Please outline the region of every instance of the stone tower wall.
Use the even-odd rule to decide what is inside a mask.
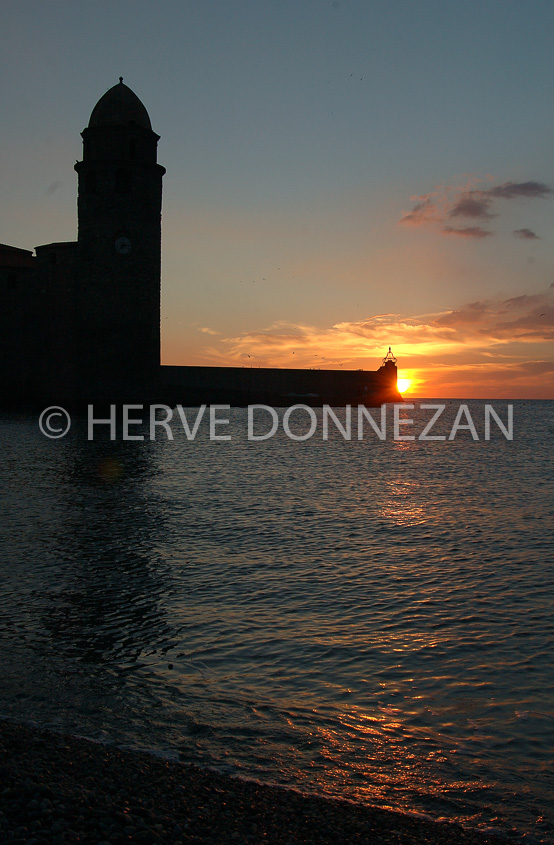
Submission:
[[[76,284],[76,297],[78,321],[79,369],[82,374],[81,388],[84,397],[115,398],[132,398],[134,393],[154,388],[159,372],[160,356],[161,205],[163,168],[156,163],[157,134],[137,125],[92,127],[82,132],[84,144],[83,160],[75,166],[79,177],[78,200],[78,258]]]

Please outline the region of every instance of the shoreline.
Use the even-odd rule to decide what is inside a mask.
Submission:
[[[446,822],[435,821],[397,812],[266,785],[183,763],[164,760],[141,751],[125,751],[91,741],[8,721],[0,721],[0,837],[3,842],[24,845],[79,843],[94,845],[129,842],[140,844],[188,843],[218,845],[268,842],[272,845],[371,843],[375,845],[407,845],[421,843],[432,845],[499,845],[515,841],[493,833],[483,833]]]

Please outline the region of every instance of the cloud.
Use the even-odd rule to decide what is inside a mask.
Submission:
[[[491,220],[498,217],[499,213],[491,210],[497,200],[511,201],[525,198],[529,199],[546,198],[553,194],[554,190],[544,183],[535,181],[518,182],[508,181],[502,184],[488,188],[476,187],[483,181],[474,176],[465,186],[439,186],[434,192],[410,198],[415,204],[410,211],[403,213],[400,222],[410,226],[438,225],[440,233],[468,238],[480,239],[492,236],[494,232],[481,226],[453,226],[448,222],[454,219],[463,219],[480,221]],[[539,238],[531,229],[522,228],[513,232],[515,237],[530,240]]]
[[[402,376],[413,380],[419,396],[493,398],[554,398],[554,364],[552,353],[554,338],[554,283],[544,289],[516,296],[502,296],[462,302],[456,307],[429,313],[379,313],[357,320],[339,320],[328,326],[280,321],[227,336],[204,330],[205,346],[191,350],[189,363],[201,365],[367,370],[377,370],[390,344],[398,359]],[[182,339],[174,352],[166,345],[166,356],[176,355],[175,363],[182,362]]]
[[[483,219],[492,218],[496,216],[489,211],[493,199],[483,196],[483,192],[474,191],[460,196],[448,213],[448,217],[465,217]]]
[[[355,321],[340,321],[329,327],[281,322],[230,337],[214,338],[211,345],[202,351],[202,359],[197,363],[259,367],[292,367],[334,369],[376,369],[390,344],[400,361],[400,366],[420,373],[423,381],[426,372],[433,373],[442,367],[455,368],[479,373],[501,371],[527,360],[547,360],[554,338],[554,287],[542,292],[514,297],[480,300],[437,313],[411,315],[396,313],[379,314]]]
[[[442,230],[443,233],[456,235],[468,238],[476,238],[481,239],[493,235],[492,231],[484,229],[478,226],[457,228],[453,227],[445,226]]]
[[[528,228],[518,229],[513,231],[513,235],[518,238],[529,240],[534,240],[539,238],[533,231]]]
[[[440,221],[440,216],[437,212],[436,207],[431,195],[419,197],[418,201],[411,211],[402,217],[401,222],[405,224],[417,226],[427,223]]]
[[[495,198],[512,199],[520,197],[537,198],[543,198],[553,193],[553,189],[543,183],[531,181],[516,183],[510,181],[499,186],[483,191],[484,195]]]
[[[435,323],[439,325],[452,326],[467,324],[474,325],[482,321],[487,316],[488,310],[487,303],[478,301],[468,304],[463,308],[458,310],[454,310],[442,313],[434,318]]]

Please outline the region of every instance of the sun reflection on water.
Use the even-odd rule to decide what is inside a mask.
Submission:
[[[380,516],[398,526],[410,526],[424,524],[428,518],[428,513],[422,504],[418,500],[419,485],[411,481],[400,479],[384,480],[384,488],[379,509]]]
[[[330,728],[326,725],[318,725],[317,735],[321,749],[321,757],[325,759],[325,780],[321,779],[319,785],[323,792],[332,792],[345,778],[354,784],[357,799],[393,808],[392,795],[397,798],[401,793],[405,810],[416,810],[416,803],[412,808],[409,795],[421,791],[422,778],[427,781],[429,793],[439,793],[444,787],[444,783],[433,782],[431,759],[439,754],[446,760],[437,738],[428,736],[429,732],[410,728],[406,725],[400,709],[384,706],[372,715],[357,706],[336,716],[337,729]],[[426,742],[432,741],[434,746],[430,758],[417,751],[417,741],[423,738],[424,733]]]

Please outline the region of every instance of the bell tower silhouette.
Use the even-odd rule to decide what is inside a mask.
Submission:
[[[83,160],[74,166],[78,176],[78,234],[75,300],[77,318],[76,361],[79,385],[83,398],[139,401],[146,392],[155,391],[159,376],[160,355],[161,225],[162,178],[166,169],[157,163],[157,144],[160,137],[153,131],[147,109],[120,76],[120,81],[102,96],[92,111],[88,126],[83,132]]]

